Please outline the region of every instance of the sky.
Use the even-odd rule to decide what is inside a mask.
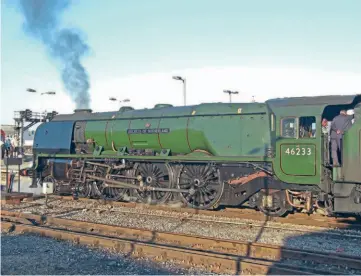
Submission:
[[[82,61],[90,76],[91,108],[95,111],[117,110],[123,104],[109,101],[109,97],[115,97],[120,100],[128,98],[130,105],[136,108],[150,108],[158,103],[183,104],[182,83],[172,79],[172,75],[180,75],[187,79],[187,104],[197,104],[207,102],[227,102],[229,97],[222,90],[227,89],[239,91],[239,95],[233,97],[233,102],[250,102],[253,95],[257,101],[264,101],[270,98],[281,97],[361,93],[361,0],[334,1],[330,0],[307,1],[265,0],[179,0],[73,0],[71,6],[61,14],[61,26],[79,29],[91,48]],[[0,123],[5,124],[12,123],[13,111],[29,108],[35,111],[55,110],[61,113],[71,113],[75,106],[64,88],[58,68],[41,43],[24,32],[22,15],[19,11],[16,0],[1,0],[1,104]],[[56,96],[27,93],[26,88],[33,88],[40,92],[56,91]]]

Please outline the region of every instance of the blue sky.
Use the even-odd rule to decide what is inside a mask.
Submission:
[[[61,25],[65,27],[74,27],[82,31],[91,49],[84,59],[84,63],[90,75],[92,102],[92,109],[104,110],[115,107],[108,103],[97,106],[96,100],[103,91],[100,83],[113,83],[114,91],[122,91],[122,86],[115,81],[126,77],[129,91],[130,75],[136,83],[145,78],[138,79],[134,77],[159,73],[163,74],[208,68],[292,68],[344,74],[356,79],[361,73],[361,0],[331,1],[310,1],[255,0],[251,1],[233,0],[179,0],[74,0],[72,5],[61,15]],[[13,111],[29,107],[55,109],[69,112],[73,109],[63,89],[59,73],[51,58],[47,56],[44,46],[39,42],[25,34],[22,27],[23,19],[17,9],[15,0],[2,0],[1,21],[1,123],[11,123]],[[56,90],[58,95],[53,98],[27,94],[24,89],[30,86],[41,91]],[[138,91],[130,92],[119,95],[130,97]],[[146,106],[147,102],[137,101],[136,105]],[[157,87],[151,91],[157,98]],[[194,89],[189,91],[196,95],[198,90]],[[170,89],[178,89],[175,83]],[[356,91],[343,91],[348,94]],[[208,100],[202,96],[203,103]],[[191,103],[197,103],[197,97]],[[198,70],[196,75],[203,72]],[[158,102],[163,99],[160,95]]]

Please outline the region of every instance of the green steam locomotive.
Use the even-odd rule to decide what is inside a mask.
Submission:
[[[160,204],[169,201],[180,201],[191,208],[214,209],[221,205],[238,207],[246,205],[273,216],[282,216],[289,212],[320,210],[328,214],[341,213],[361,213],[361,94],[348,96],[330,96],[272,99],[262,103],[209,103],[192,106],[176,107],[166,104],[159,104],[151,109],[136,110],[130,107],[122,107],[119,111],[95,113],[88,109],[75,110],[74,114],[54,116],[54,119],[39,126],[35,134],[34,145],[33,187],[45,183],[52,185],[55,193],[71,192],[84,197],[96,197],[109,200],[138,201],[153,204]],[[332,167],[330,159],[330,146],[328,134],[321,131],[321,119],[332,120],[343,109],[354,109],[354,125],[344,134],[341,153],[342,167]]]

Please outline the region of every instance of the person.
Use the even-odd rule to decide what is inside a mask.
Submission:
[[[331,122],[324,118],[321,123],[322,125],[322,132],[323,134],[327,134],[328,136],[328,142],[330,142],[330,136],[331,126]]]
[[[12,145],[14,150],[14,157],[16,157],[19,153],[19,141],[17,136],[14,136],[12,141]]]
[[[351,121],[353,125],[355,120],[354,117],[354,110],[352,109],[348,110],[347,111],[347,115],[352,117],[352,120]]]
[[[6,156],[9,157],[11,153],[11,143],[10,138],[8,135],[5,141],[5,148]]]
[[[5,144],[1,138],[0,142],[1,150],[1,159],[4,159],[6,151],[5,148]]]
[[[332,154],[333,166],[337,167],[341,165],[338,158],[338,154],[341,150],[341,146],[342,140],[344,134],[352,125],[352,116],[348,116],[346,112],[346,110],[341,110],[339,115],[335,117],[332,121],[331,126],[331,142]]]

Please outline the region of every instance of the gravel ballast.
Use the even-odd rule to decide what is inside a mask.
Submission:
[[[162,275],[185,274],[205,274],[205,272],[197,269],[183,269],[169,262],[159,263],[155,263],[146,259],[136,259],[117,253],[117,254],[104,250],[90,248],[78,245],[74,245],[68,242],[55,240],[50,238],[27,234],[20,235],[6,234],[1,234],[1,275],[132,275],[136,274],[141,275]]]
[[[360,231],[350,230],[329,230],[318,227],[304,226],[272,222],[268,222],[264,225],[259,221],[231,218],[226,218],[175,212],[169,211],[162,211],[143,208],[137,208],[117,207],[99,203],[95,201],[88,202],[80,201],[74,201],[52,200],[49,203],[50,209],[44,205],[34,206],[34,203],[40,204],[45,201],[41,199],[35,202],[29,203],[24,203],[19,206],[4,206],[4,209],[15,211],[26,212],[42,215],[50,215],[56,217],[136,228],[140,228],[157,231],[162,231],[235,240],[278,245],[297,249],[316,250],[322,252],[341,253],[361,257],[361,235]],[[206,220],[208,221],[195,221],[191,219]],[[353,271],[348,271],[348,275],[354,273]],[[320,265],[320,269],[326,268]],[[343,275],[346,271],[341,272]]]

